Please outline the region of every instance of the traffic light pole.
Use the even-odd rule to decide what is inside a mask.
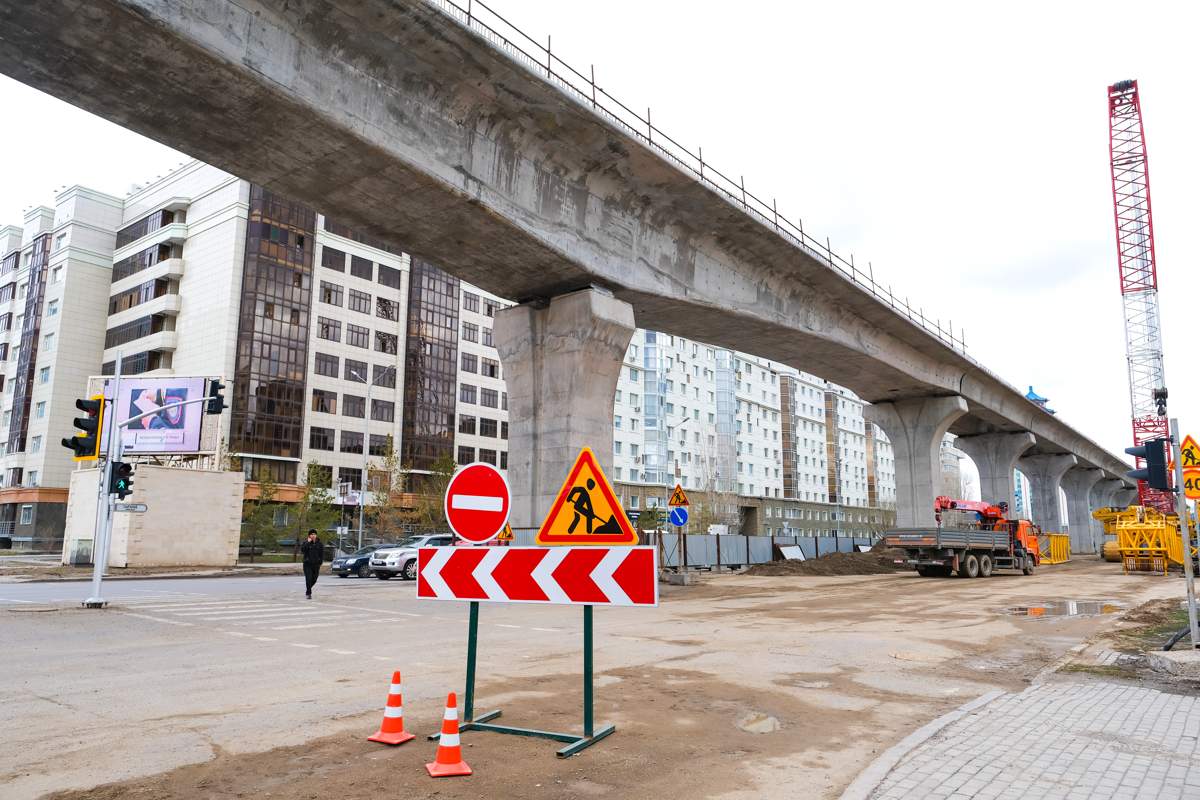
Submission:
[[[1192,536],[1190,532],[1190,523],[1184,491],[1184,479],[1181,454],[1181,439],[1177,419],[1170,419],[1171,448],[1175,467],[1175,485],[1177,513],[1179,521],[1183,548],[1182,556],[1185,578],[1190,636],[1193,649],[1200,647],[1200,630],[1198,624],[1193,565],[1191,554]]]
[[[93,572],[91,594],[83,603],[86,608],[102,608],[107,604],[102,595],[102,579],[107,566],[111,538],[112,518],[112,499],[107,492],[109,477],[115,459],[109,456],[114,452],[114,440],[118,451],[120,447],[120,437],[117,433],[118,425],[106,425],[102,415],[101,419],[103,444],[104,465],[100,470],[97,500],[96,529],[93,539]],[[122,366],[122,355],[119,350],[116,354],[110,419],[116,419],[116,399],[119,395]]]

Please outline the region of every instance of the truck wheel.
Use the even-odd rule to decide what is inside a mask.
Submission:
[[[932,568],[924,566],[919,566],[915,569],[920,577],[931,577],[933,574]]]
[[[1024,564],[1022,570],[1022,574],[1027,576],[1033,574],[1034,570],[1034,566],[1032,558],[1027,556],[1025,559]]]
[[[958,573],[959,577],[970,578],[978,577],[979,573],[979,560],[977,556],[973,554],[968,554],[961,558]]]
[[[979,573],[981,577],[990,577],[993,569],[993,563],[991,557],[986,554],[979,556]]]

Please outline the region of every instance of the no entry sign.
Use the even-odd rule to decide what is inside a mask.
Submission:
[[[477,462],[464,467],[456,473],[448,485],[444,501],[444,510],[449,526],[460,538],[473,543],[483,543],[491,540],[503,531],[508,521],[510,502],[509,488],[503,475],[492,464]]]
[[[554,548],[534,547],[482,548],[419,548],[417,598],[454,600],[599,605],[657,606],[657,576],[655,547],[609,547],[583,546]]]

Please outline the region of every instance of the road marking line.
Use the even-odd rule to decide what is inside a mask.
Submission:
[[[315,644],[299,643],[291,643],[291,646],[309,649],[316,648],[320,646]]]
[[[288,607],[276,605],[255,608],[244,608],[224,610],[225,609],[210,609],[201,611],[181,612],[174,612],[176,616],[185,616],[183,617],[212,615],[218,613],[223,616],[250,614],[279,611]]]
[[[354,651],[351,651],[335,649],[329,649],[328,652],[329,652],[341,655],[354,655],[358,654]]]
[[[325,607],[340,608],[350,610],[365,611],[376,614],[388,614],[412,617],[421,617],[426,616],[422,614],[364,607],[357,607],[349,606],[333,603],[321,603],[321,607]]]
[[[270,628],[271,631],[279,631],[305,629],[339,626],[347,624],[339,621],[340,622],[330,622],[294,625],[283,626]]]
[[[246,638],[253,638],[252,634],[235,631],[229,631],[228,633],[231,635]]]
[[[373,656],[374,659],[380,661],[389,661],[393,660],[388,657],[378,656]]]
[[[226,620],[231,623],[254,624],[253,620],[268,620],[279,617],[306,618],[314,616],[335,615],[342,615],[346,612],[336,610],[330,611],[304,610],[297,609],[285,611],[273,611],[252,616],[236,617],[228,617],[221,615],[202,617],[204,621]]]
[[[278,641],[278,639],[269,637],[264,637],[258,636],[253,638],[257,641],[268,642],[273,642]]]
[[[140,614],[129,612],[116,612],[123,615],[137,618],[149,620],[171,625],[182,626],[192,626],[192,623],[156,617],[148,615]]]
[[[496,624],[496,627],[502,628],[515,629],[521,629],[522,626],[507,624]]]
[[[553,628],[539,627],[532,627],[531,629],[536,631],[547,632],[560,632],[560,629]]]
[[[451,508],[455,509],[494,512],[501,512],[503,508],[503,498],[494,496],[456,494],[451,497]]]
[[[280,622],[289,620],[276,618],[270,619],[266,617],[290,616],[293,619],[304,619],[323,618],[327,619],[332,616],[342,617],[346,612],[340,611],[313,611],[309,612],[288,615],[265,615],[261,618],[228,620],[232,624],[237,624],[250,626],[278,624]]]
[[[4,598],[0,598],[0,602],[20,603],[27,604],[32,604],[36,601],[23,600]]]

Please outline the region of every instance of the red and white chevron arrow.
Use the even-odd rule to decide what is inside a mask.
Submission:
[[[451,600],[631,606],[656,606],[659,601],[655,547],[587,547],[448,547],[420,548],[418,560],[417,598]]]

